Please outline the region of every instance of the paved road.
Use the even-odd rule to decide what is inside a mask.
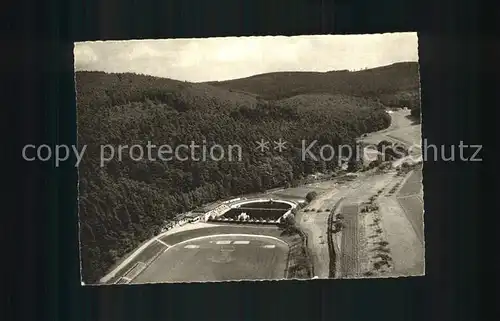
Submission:
[[[169,248],[138,276],[131,282],[136,284],[145,283],[157,283],[212,281],[258,280],[263,279],[281,279],[285,277],[285,273],[288,250],[287,244],[274,238],[252,235],[232,235],[207,236],[182,242]]]

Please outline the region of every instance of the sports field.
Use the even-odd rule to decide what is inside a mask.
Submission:
[[[246,234],[226,234],[200,237],[181,242],[169,247],[160,255],[141,273],[131,283],[160,283],[183,282],[253,280],[258,279],[284,279],[287,265],[288,244],[275,238]]]

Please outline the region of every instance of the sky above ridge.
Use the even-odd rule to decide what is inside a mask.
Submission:
[[[286,71],[315,71],[322,72],[334,70],[357,70],[382,66],[405,61],[418,61],[418,42],[416,33],[389,33],[385,34],[361,35],[327,35],[286,37],[282,36],[209,38],[191,39],[99,41],[74,43],[75,71],[86,70],[112,72],[131,72],[192,82],[217,81],[240,78],[269,72]]]

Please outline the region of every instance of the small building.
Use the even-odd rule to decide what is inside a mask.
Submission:
[[[189,212],[183,215],[183,220],[184,220],[189,223],[195,222],[198,221],[203,214],[204,213],[194,212]]]

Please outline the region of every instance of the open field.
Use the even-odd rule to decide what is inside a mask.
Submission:
[[[423,275],[425,268],[425,259],[424,254],[425,250],[423,245],[401,206],[395,197],[381,197],[378,202],[380,206],[379,216],[381,220],[381,225],[385,232],[386,239],[392,260],[393,267],[392,276],[408,276]]]
[[[307,195],[307,193],[303,195],[302,194],[301,192],[297,192],[291,191],[289,195],[288,192],[279,193],[275,193],[271,194],[270,195],[275,198],[280,198],[285,200],[294,201],[304,201],[305,199],[305,195]],[[311,191],[313,190],[312,188]]]
[[[328,241],[328,219],[330,212],[334,207],[338,200],[332,193],[324,193],[310,203],[306,208],[301,210],[297,213],[296,220],[301,228],[308,236],[311,253],[315,269],[315,275],[321,278],[328,278],[330,274],[330,251]],[[324,209],[317,210],[316,207],[321,208],[325,202],[332,205],[328,210]],[[312,210],[314,206],[314,211]]]
[[[359,140],[365,144],[376,145],[381,141],[386,140],[392,143],[402,144],[408,146],[413,146],[410,154],[413,156],[418,156],[421,152],[421,148],[417,147],[421,145],[422,137],[420,124],[416,124],[409,118],[410,112],[409,110],[398,110],[391,113],[391,124],[387,129],[369,134]]]
[[[422,179],[422,169],[416,169],[409,174],[396,196],[408,219],[412,225],[417,235],[421,242],[424,242],[424,212]]]
[[[408,127],[395,130],[386,135],[390,137],[400,141],[405,144],[410,145],[421,145],[421,126],[419,125],[412,125]]]
[[[384,139],[392,142],[404,145],[409,149],[409,153],[412,158],[416,159],[422,155],[422,148],[421,150],[422,141],[421,124],[414,124],[412,120],[408,118],[410,111],[401,111],[395,112],[398,118],[398,123],[395,129],[384,133],[385,138]]]
[[[284,242],[276,239],[260,237],[249,235],[223,235],[219,236],[208,236],[179,243],[167,249],[145,270],[138,277],[132,283],[181,282],[212,281],[248,280],[263,279],[276,279],[285,278],[285,275],[288,247]]]
[[[317,276],[327,278],[341,273],[341,246],[343,237],[351,237],[348,235],[342,237],[343,233],[337,233],[332,237],[333,245],[338,251],[333,259],[338,259],[338,264],[336,264],[336,271],[330,271],[332,255],[327,240],[329,240],[328,221],[332,210],[337,208],[340,212],[343,204],[355,204],[359,202],[368,200],[369,197],[388,184],[394,179],[394,173],[385,173],[377,174],[367,172],[363,173],[359,173],[358,177],[352,176],[344,178],[340,177],[330,181],[321,182],[322,187],[327,185],[331,186],[329,191],[321,193],[309,204],[298,213],[297,220],[300,226],[309,236],[311,251],[313,255],[315,266],[315,272]]]
[[[307,235],[309,248],[314,267],[314,274],[320,278],[326,278],[330,277],[330,250],[328,244],[328,226],[327,222],[331,211],[339,201],[342,194],[336,189],[337,183],[335,180],[331,180],[312,184],[301,187],[287,189],[282,193],[295,192],[301,191],[304,196],[309,192],[313,191],[317,193],[317,197],[304,208],[300,209],[296,215],[296,222],[303,232]]]
[[[373,205],[367,210],[362,211],[357,217],[344,215],[343,222],[345,226],[341,232],[340,249],[341,277],[383,277],[420,275],[424,274],[424,248],[406,214],[394,194],[388,192],[405,181],[405,177],[398,177],[392,170],[387,173],[374,176],[368,179],[361,189],[349,195],[346,201],[353,202],[360,202]],[[349,227],[357,223],[359,232],[355,233]],[[413,175],[409,172],[410,182],[414,182],[414,178],[418,179],[418,174]],[[357,250],[358,261],[354,262],[355,254]]]
[[[417,235],[421,242],[425,241],[424,240],[424,234],[423,217],[424,219],[423,212],[423,204],[420,198],[416,195],[412,196],[401,198],[397,198],[407,216],[408,219],[412,225]]]
[[[118,272],[108,283],[122,284],[133,283],[216,281],[248,279],[311,278],[312,266],[309,261],[308,252],[304,245],[304,240],[300,234],[290,233],[276,226],[252,225],[220,225],[201,223],[202,228],[185,229],[174,233],[165,235],[157,239],[136,256],[133,260]],[[231,265],[228,270],[235,269],[230,273],[220,267],[220,263],[212,266],[207,266],[203,273],[193,278],[194,273],[201,273],[194,268],[183,272],[185,268],[175,269],[181,264],[202,264],[207,265],[205,261],[217,256],[213,253],[224,252],[226,248],[221,248],[217,251],[215,245],[222,245],[231,247],[247,245],[247,248],[239,247],[231,251],[233,256],[227,263]],[[208,246],[201,240],[215,241],[215,244],[208,242]],[[179,260],[184,263],[174,263]],[[210,269],[220,269],[211,272]],[[188,246],[180,248],[182,244]]]
[[[323,189],[319,189],[312,186],[302,186],[300,187],[290,188],[282,190],[282,191],[270,194],[270,195],[275,197],[279,197],[286,200],[286,199],[295,200],[303,200],[308,193],[314,191],[322,190]]]
[[[414,170],[410,175],[402,186],[398,193],[397,197],[403,197],[412,195],[421,194],[422,192],[422,170]]]
[[[424,274],[423,220],[422,168],[413,171],[406,176],[397,176],[394,168],[380,171],[374,170],[361,174],[351,182],[338,182],[335,198],[345,197],[341,206],[343,229],[333,240],[336,244],[339,258],[337,271],[340,277],[387,276],[420,275]],[[420,126],[407,117],[410,111],[406,110],[396,110],[391,113],[392,124],[386,129],[366,135],[358,140],[365,144],[377,144],[383,140],[406,145],[420,144],[421,134]],[[357,205],[364,202],[372,203],[375,207],[367,213],[353,214],[356,210]],[[381,268],[379,259],[387,256],[389,264]],[[415,148],[412,152],[411,156],[421,155],[421,149]],[[393,166],[399,166],[405,159],[393,161]]]
[[[324,192],[330,190],[334,185],[332,181],[324,181],[326,182],[321,182],[303,185],[295,187],[273,189],[266,192],[258,193],[254,193],[245,195],[245,198],[251,199],[252,198],[269,198],[285,200],[292,201],[300,201],[305,200],[306,195],[310,192],[314,191],[319,193],[320,192]],[[249,204],[241,206],[247,207]]]
[[[358,226],[358,221],[359,207],[356,203],[351,205],[344,205],[342,208],[341,213],[344,217],[344,222],[345,226],[342,231],[341,258],[341,273],[342,277],[354,277],[358,276],[359,270],[359,246],[358,242],[359,240],[358,235],[359,231]]]

